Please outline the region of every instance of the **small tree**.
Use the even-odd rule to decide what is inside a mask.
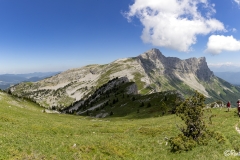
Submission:
[[[185,123],[185,126],[181,127],[179,127],[182,133],[175,137],[171,137],[169,141],[173,152],[179,152],[183,150],[187,151],[190,150],[198,144],[207,144],[209,137],[214,136],[214,133],[207,130],[207,128],[206,124],[204,120],[204,110],[205,106],[204,102],[205,102],[205,96],[196,91],[192,97],[186,99],[181,105],[176,108],[176,115],[180,117]],[[222,137],[220,138],[214,138],[219,139],[223,139]]]
[[[144,106],[144,102],[142,102],[139,106],[139,107],[143,107]]]
[[[134,97],[132,97],[132,101],[135,101],[137,99]]]
[[[147,108],[151,107],[151,103],[150,102],[147,104]]]
[[[112,104],[115,104],[116,102],[115,98],[114,100],[113,98]]]
[[[112,110],[110,113],[110,117],[111,116],[114,114]]]
[[[204,95],[203,95],[196,91],[193,96],[185,100],[180,106],[176,108],[176,115],[178,116],[185,122],[186,126],[187,127],[184,127],[180,128],[182,132],[186,137],[190,137],[197,141],[199,138],[199,137],[203,136],[203,135],[206,130],[206,126],[204,120],[203,115],[205,104],[204,105],[205,99]]]

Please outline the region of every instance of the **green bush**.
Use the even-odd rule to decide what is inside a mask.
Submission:
[[[225,142],[225,139],[220,133],[207,130],[207,126],[205,122],[206,117],[204,115],[205,102],[205,98],[203,95],[196,91],[194,95],[191,97],[186,99],[181,105],[176,108],[176,115],[180,117],[184,122],[185,126],[178,128],[183,132],[176,137],[170,138],[169,143],[170,141],[171,151],[176,152],[186,151],[190,150],[197,145],[207,145],[209,141],[212,137],[216,139],[219,143],[224,142]],[[211,118],[215,116],[216,115],[210,115],[209,119],[211,122]]]
[[[180,106],[176,108],[176,115],[180,117],[185,123],[186,127],[181,128],[182,133],[187,137],[191,137],[194,139],[192,140],[198,141],[198,138],[201,137],[206,130],[206,127],[203,114],[204,110],[205,104],[204,105],[205,98],[203,95],[196,91],[194,95],[191,97],[186,99]]]
[[[182,134],[179,134],[178,136],[170,138],[169,143],[170,141],[171,150],[172,152],[176,152],[187,151],[192,150],[192,148],[193,148],[197,145],[196,141],[193,140],[192,137],[187,137]]]

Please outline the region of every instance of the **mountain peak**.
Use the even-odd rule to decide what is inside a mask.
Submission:
[[[195,58],[195,57],[183,60],[180,59],[176,57],[165,57],[158,49],[154,48],[138,56],[139,60],[139,62],[144,69],[146,73],[147,74],[148,74],[152,71],[156,71],[156,69],[160,71],[161,75],[163,75],[173,77],[179,77],[179,75],[188,74],[194,74],[199,79],[205,81],[209,81],[213,75],[213,73],[208,67],[205,57]]]
[[[141,57],[145,59],[150,59],[163,56],[163,55],[160,51],[159,49],[154,48],[150,50],[146,52],[145,52],[142,54],[137,57]]]

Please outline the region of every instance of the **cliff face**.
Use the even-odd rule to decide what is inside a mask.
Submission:
[[[184,60],[174,57],[166,57],[157,49],[153,49],[139,56],[138,57],[138,61],[144,69],[146,73],[148,73],[152,71],[158,69],[160,74],[168,76],[174,76],[174,73],[185,74],[192,74],[196,75],[199,80],[208,81],[214,76],[213,72],[209,69],[206,61],[205,57],[197,58],[191,58]]]
[[[75,102],[86,98],[94,93],[99,87],[108,82],[108,81],[117,77],[127,77],[128,80],[136,83],[129,87],[129,93],[133,93],[136,94],[136,87],[138,89],[138,93],[143,94],[148,94],[162,91],[177,90],[181,92],[186,96],[191,94],[195,90],[197,90],[208,98],[213,100],[213,98],[221,99],[227,102],[226,96],[230,95],[233,97],[238,94],[240,94],[239,90],[230,84],[214,76],[213,72],[208,68],[206,60],[204,57],[198,58],[191,58],[183,60],[175,57],[166,57],[157,49],[152,49],[136,57],[120,59],[117,60],[105,65],[90,65],[83,67],[69,70],[52,77],[33,83],[21,83],[10,88],[12,94],[22,97],[26,97],[35,101],[44,107],[49,108],[53,106],[59,108],[63,108],[70,105]]]

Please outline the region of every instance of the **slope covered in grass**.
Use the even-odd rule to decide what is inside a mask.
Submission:
[[[0,93],[0,159],[87,159],[138,159],[142,160],[151,159],[207,159],[236,159],[240,157],[235,156],[227,157],[223,155],[224,151],[229,149],[239,151],[240,135],[235,129],[235,125],[239,122],[239,117],[237,117],[233,109],[229,112],[225,112],[226,109],[213,109],[213,114],[217,114],[212,120],[212,124],[208,124],[210,129],[220,132],[226,139],[225,144],[220,144],[214,139],[210,141],[208,146],[204,146],[196,147],[191,151],[179,153],[171,153],[169,144],[167,144],[165,139],[176,135],[180,133],[175,124],[181,124],[181,120],[174,115],[170,115],[143,119],[137,118],[134,114],[123,117],[116,117],[105,119],[96,119],[79,116],[75,116],[63,114],[52,114],[42,113],[42,109],[32,103],[19,99],[14,98],[1,92]]]
[[[182,94],[180,92],[172,90],[173,91],[158,92],[145,95],[137,94],[138,92],[137,86],[135,82],[128,82],[128,80],[125,76],[121,78],[116,78],[112,80],[100,87],[91,95],[86,95],[86,99],[77,102],[62,110],[63,113],[67,113],[79,115],[84,115],[99,118],[103,118],[108,116],[117,117],[122,117],[129,116],[145,118],[155,116],[160,116],[174,113],[176,106],[180,104],[180,102],[184,99]]]

